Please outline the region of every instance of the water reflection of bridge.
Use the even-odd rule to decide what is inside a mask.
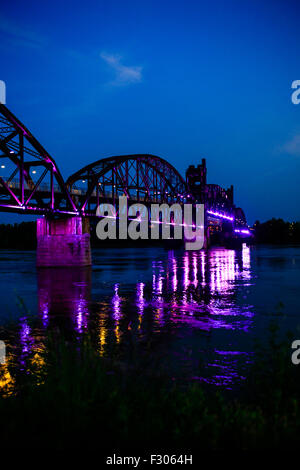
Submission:
[[[214,327],[214,315],[221,315],[223,327],[233,327],[230,324],[226,325],[226,315],[232,313],[232,304],[229,299],[236,295],[236,282],[242,280],[244,288],[251,279],[250,268],[250,249],[244,244],[242,252],[231,250],[217,249],[206,252],[182,252],[179,257],[174,251],[169,251],[167,261],[162,259],[152,261],[152,283],[137,280],[135,287],[135,303],[138,314],[142,315],[148,308],[160,312],[156,317],[162,326],[165,320],[171,320],[180,313],[182,320],[186,314],[188,319],[195,314],[199,322],[199,314],[207,313],[212,315],[210,322],[205,323],[206,331]],[[62,320],[66,329],[75,328],[79,333],[88,328],[88,319],[92,314],[91,289],[92,275],[90,267],[73,270],[67,269],[48,269],[38,270],[39,313],[46,328],[51,320],[58,323]],[[122,296],[122,271],[119,271],[119,282],[111,284],[111,294],[106,294],[103,305],[105,311],[116,323],[120,320],[128,308]],[[223,309],[219,299],[224,299],[227,304]],[[244,327],[250,326],[246,320]],[[245,320],[252,316],[245,315]],[[100,311],[102,306],[100,300],[99,305]]]
[[[138,279],[128,286],[127,269],[118,271],[118,283],[111,279],[108,286],[103,287],[103,278],[100,274],[93,273],[94,290],[92,287],[91,268],[82,268],[78,270],[60,269],[39,270],[38,276],[39,313],[40,321],[36,328],[30,325],[27,319],[23,319],[20,333],[23,355],[28,355],[31,349],[41,350],[42,331],[46,332],[58,329],[67,337],[80,336],[88,332],[92,337],[96,350],[102,355],[110,351],[111,346],[123,348],[132,337],[141,342],[163,335],[173,338],[181,327],[198,333],[200,348],[207,348],[215,351],[210,359],[209,373],[213,370],[210,380],[215,383],[230,383],[240,376],[236,365],[248,355],[236,346],[224,344],[219,339],[227,330],[240,335],[251,327],[253,315],[251,306],[238,302],[241,286],[244,293],[251,286],[250,250],[245,244],[241,252],[219,249],[208,252],[169,252],[165,259],[148,260],[149,273],[146,278],[141,278],[142,271],[137,267],[134,275]],[[203,356],[197,343],[194,349],[196,357]],[[181,361],[187,360],[183,353]]]
[[[222,249],[217,249],[206,252],[162,252],[154,259],[151,253],[130,259],[123,266],[119,264],[119,250],[113,250],[110,254],[110,273],[100,269],[108,255],[101,251],[97,252],[101,262],[92,274],[90,266],[74,270],[59,268],[45,269],[37,271],[39,319],[33,321],[27,316],[21,317],[19,335],[13,350],[19,350],[18,357],[9,357],[9,361],[18,361],[21,369],[26,367],[26,358],[30,357],[42,368],[47,334],[52,331],[61,331],[67,339],[75,340],[89,333],[100,356],[109,353],[111,347],[123,349],[133,339],[142,343],[162,335],[175,342],[176,359],[186,364],[195,363],[201,358],[207,362],[206,371],[210,376],[210,382],[229,386],[240,377],[239,362],[249,360],[246,352],[237,344],[233,345],[222,339],[226,333],[237,334],[239,339],[252,326],[253,314],[251,306],[238,300],[252,285],[250,249],[244,244],[242,252]],[[191,357],[183,352],[180,338],[182,329],[187,332],[184,338],[196,335],[197,341],[193,344]],[[206,379],[191,371],[200,380]],[[10,377],[6,376],[6,383],[10,383]],[[208,360],[206,350],[211,351]],[[166,355],[173,355],[168,349]],[[133,256],[139,250],[133,250]]]

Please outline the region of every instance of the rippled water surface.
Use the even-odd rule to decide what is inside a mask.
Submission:
[[[183,374],[192,380],[202,380],[228,389],[245,376],[253,354],[254,340],[265,341],[267,326],[274,315],[283,330],[291,329],[296,339],[300,334],[299,328],[300,247],[248,247],[244,245],[242,252],[217,248],[204,252],[167,251],[163,249],[151,248],[93,250],[93,268],[54,269],[35,269],[35,252],[0,251],[1,337],[9,343],[9,355],[17,356],[21,368],[25,356],[36,349],[38,353],[48,332],[54,329],[62,330],[71,338],[77,337],[88,331],[93,335],[95,347],[101,356],[107,354],[111,345],[115,345],[123,351],[135,342],[153,344],[152,348],[160,354],[173,368],[172,373]]]

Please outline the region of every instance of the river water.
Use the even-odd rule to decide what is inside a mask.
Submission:
[[[118,347],[121,355],[134,343],[152,345],[153,355],[157,353],[161,361],[168,363],[172,374],[230,389],[245,377],[253,356],[254,344],[257,340],[262,343],[267,340],[267,327],[274,317],[283,331],[290,330],[296,339],[300,338],[299,322],[300,304],[300,247],[282,247],[270,246],[248,247],[244,245],[242,250],[238,251],[215,248],[208,251],[192,252],[181,250],[168,251],[162,248],[97,249],[93,251],[93,268],[52,269],[35,269],[35,252],[0,251],[0,293],[1,297],[0,336],[7,344],[8,360],[16,359],[21,368],[25,356],[35,350],[37,358],[44,339],[50,330],[61,330],[71,341],[88,331],[92,335],[94,347],[100,355],[109,355],[111,346]]]

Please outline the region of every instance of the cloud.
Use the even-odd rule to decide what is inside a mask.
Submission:
[[[282,151],[291,155],[295,156],[300,157],[300,134],[297,134],[291,139],[282,147]]]
[[[115,79],[109,84],[117,86],[127,85],[135,83],[138,83],[142,81],[142,66],[126,66],[121,63],[121,57],[117,55],[109,54],[102,52],[99,56],[115,71]]]
[[[21,27],[15,22],[8,19],[1,15],[0,16],[0,32],[5,33],[6,37],[11,41],[16,44],[29,47],[37,48],[41,48],[47,46],[47,42],[45,38],[37,34],[30,29],[23,26]]]

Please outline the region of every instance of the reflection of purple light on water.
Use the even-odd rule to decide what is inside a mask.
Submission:
[[[185,307],[189,306],[188,305],[187,292],[190,282],[189,277],[189,255],[187,251],[186,251],[184,255],[183,262],[183,285],[182,304]]]
[[[196,252],[195,253],[194,251],[192,260],[193,266],[193,283],[195,287],[197,287],[198,281],[198,271],[197,260],[198,260]]]
[[[217,249],[207,252],[184,253],[180,258],[174,256],[174,252],[169,253],[166,273],[161,262],[153,261],[153,296],[151,304],[155,314],[155,321],[160,325],[164,323],[164,316],[169,317],[173,323],[188,323],[189,326],[206,331],[220,330],[248,332],[252,325],[253,307],[246,305],[236,305],[235,300],[231,298],[236,290],[235,279],[242,279],[241,268],[241,255],[232,250]],[[157,294],[161,291],[159,280],[163,281],[162,272],[164,277],[171,280],[166,287],[163,283],[163,289],[169,287],[172,292],[171,299],[164,295],[164,289],[162,293],[163,297]],[[196,286],[200,281],[204,291],[188,288],[192,285]],[[247,260],[247,250],[245,256]]]
[[[158,266],[157,266],[159,271],[158,275],[154,274],[153,273],[152,280],[152,284],[153,294],[156,295],[161,295],[163,290],[163,270],[162,263],[160,262],[158,262]],[[156,265],[154,262],[152,265],[154,270],[156,269]]]
[[[211,273],[211,291],[213,292],[217,291],[222,293],[226,293],[230,288],[230,282],[235,280],[235,255],[234,251],[230,250],[217,250],[213,255],[211,259],[210,267]]]
[[[120,341],[119,321],[121,317],[121,299],[119,295],[119,284],[115,284],[114,287],[114,295],[112,299],[113,319],[114,317],[115,323],[115,330],[116,340],[118,344]]]
[[[22,349],[22,353],[27,353],[30,351],[30,347],[31,339],[30,334],[31,330],[25,319],[24,318],[20,320],[22,321],[21,322],[20,341]]]
[[[144,299],[144,289],[145,285],[143,282],[139,282],[137,285],[137,304],[138,310],[140,315],[143,315],[144,311],[145,302]]]
[[[177,304],[176,293],[178,285],[177,270],[177,262],[173,251],[172,251],[169,256],[168,267],[168,272],[167,276],[170,276],[171,281],[170,285],[172,292],[172,299],[171,303],[173,307],[177,307]]]
[[[186,291],[190,283],[189,278],[189,257],[188,252],[185,252],[184,258],[183,269],[183,283],[184,291]]]
[[[76,301],[75,309],[76,319],[76,330],[80,333],[82,333],[83,329],[87,329],[87,316],[88,314],[87,309],[86,300],[82,298],[80,298],[80,299]]]
[[[171,271],[172,273],[171,283],[172,287],[172,292],[175,293],[177,289],[178,284],[177,273],[177,262],[173,251],[169,253],[168,267],[168,271]]]
[[[164,312],[163,307],[160,306],[163,304],[162,292],[163,294],[163,279],[164,269],[160,260],[156,264],[155,261],[152,265],[154,269],[158,269],[158,275],[153,274],[153,291],[154,299],[153,297],[154,302],[153,303],[154,307],[158,307],[155,310],[155,320],[160,324],[158,325],[162,325],[164,324],[163,315],[164,317]]]
[[[144,296],[144,288],[145,284],[142,282],[141,282],[137,284],[137,292],[138,300],[142,302],[143,302]]]
[[[240,360],[246,366],[252,363],[251,357],[253,357],[253,353],[242,351],[231,351],[215,350],[216,357],[213,362],[207,363],[206,370],[209,371],[209,377],[204,377],[194,376],[193,379],[213,385],[218,386],[231,390],[236,383],[245,380],[244,372],[240,370]]]
[[[246,244],[243,244],[242,251],[242,255],[243,273],[243,278],[248,279],[252,278],[251,277],[250,268],[251,266],[250,249]]]
[[[219,256],[219,254],[218,253],[215,260],[216,262],[215,268],[214,275],[215,273],[215,278],[216,290],[220,291],[222,286],[221,277],[225,278],[224,277],[225,272],[226,274],[226,265],[224,266],[222,266],[222,261]]]
[[[48,304],[49,303],[45,304],[42,312],[42,315],[44,326],[48,323],[49,312],[48,308]]]
[[[159,261],[155,260],[152,264],[152,280],[153,284],[152,299],[147,297],[147,302],[154,315],[154,330],[162,331],[162,327],[171,322],[176,328],[185,325],[194,330],[216,333],[217,339],[210,346],[218,346],[213,358],[210,354],[214,351],[209,348],[209,356],[205,362],[205,371],[204,376],[197,379],[230,389],[243,378],[245,369],[251,358],[245,353],[237,351],[226,351],[226,347],[231,348],[229,338],[242,332],[247,333],[253,325],[253,307],[243,301],[239,294],[240,286],[244,286],[243,277],[250,267],[250,252],[248,247],[243,247],[243,252],[219,248],[207,251],[192,252],[168,252],[168,260]],[[136,286],[136,309],[138,313],[144,310],[144,286],[139,282]],[[200,282],[203,288],[199,288]]]
[[[245,355],[249,356],[250,354],[250,353],[238,351],[227,351],[219,350],[215,350],[216,353],[220,355],[224,355],[235,356]]]
[[[156,284],[156,276],[154,273],[152,276],[152,289],[155,294]]]
[[[41,294],[40,296],[39,309],[42,315],[42,320],[43,326],[45,329],[48,325],[49,319],[49,304],[48,299],[44,299]]]
[[[173,257],[172,262],[173,275],[172,282],[173,292],[176,292],[178,284],[177,271],[177,264],[176,259],[177,258]]]
[[[200,260],[201,270],[202,286],[205,286],[205,255],[203,251],[201,252],[200,253]]]
[[[120,307],[121,303],[121,299],[119,295],[119,284],[115,284],[114,287],[114,295],[112,299],[113,315],[113,316],[115,320],[119,320],[121,316],[121,309]]]
[[[158,282],[157,291],[159,294],[162,294],[163,286],[163,278],[161,274],[160,274],[158,278]]]

